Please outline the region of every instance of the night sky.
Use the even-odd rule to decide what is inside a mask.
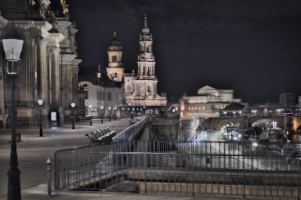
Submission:
[[[196,95],[198,88],[208,85],[220,89],[234,89],[235,98],[241,98],[243,102],[255,103],[278,102],[280,92],[301,94],[301,1],[279,0],[210,0],[206,1],[200,0],[109,0],[105,1],[87,0],[67,0],[71,19],[75,21],[79,30],[77,36],[79,57],[82,61],[80,74],[86,74],[84,67],[95,66],[100,63],[104,70],[107,65],[107,48],[113,36],[113,32],[117,31],[117,38],[123,46],[123,62],[127,71],[137,70],[136,60],[139,53],[138,39],[143,27],[143,16],[147,14],[149,27],[154,39],[154,54],[156,58],[156,75],[159,81],[158,86],[159,93],[166,91],[169,101],[171,97],[179,98],[185,91],[189,95]]]

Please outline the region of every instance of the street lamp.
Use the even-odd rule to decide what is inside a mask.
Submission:
[[[108,107],[109,113],[109,122],[111,122],[111,107],[110,106]]]
[[[74,103],[69,104],[71,105],[72,111],[73,120],[72,125],[72,129],[75,129],[75,120],[74,111],[74,107],[77,105]]]
[[[102,118],[101,122],[103,125],[103,119],[104,113],[103,112],[104,106],[100,106]]]
[[[20,56],[22,49],[23,44],[24,40],[10,39],[3,39],[2,41],[5,54],[6,58],[5,60],[6,64],[6,74],[10,77],[11,81],[10,85],[11,93],[11,147],[10,164],[9,162],[10,168],[8,172],[8,200],[21,200],[20,179],[20,172],[18,168],[17,169],[18,163],[17,153],[16,146],[16,136],[15,113],[15,81],[19,74],[20,66],[19,67],[20,60]],[[16,69],[14,68],[16,63]],[[11,67],[8,65],[11,64]]]
[[[44,99],[38,99],[37,102],[40,107],[40,135],[38,136],[43,137],[43,133],[42,122],[42,106],[44,101],[42,100]]]
[[[114,107],[114,116],[116,122],[116,113],[117,107]]]
[[[254,116],[256,116],[257,110],[251,110],[252,114],[254,114]]]
[[[90,126],[92,126],[92,105],[89,105],[90,111]]]

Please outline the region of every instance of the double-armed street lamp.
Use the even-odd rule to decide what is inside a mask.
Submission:
[[[43,133],[42,122],[42,107],[44,102],[43,99],[38,99],[37,102],[40,107],[40,135],[38,136],[43,137]]]
[[[22,49],[23,44],[24,40],[10,39],[3,39],[2,42],[6,58],[5,60],[6,66],[6,72],[11,81],[10,83],[11,95],[11,145],[10,164],[9,162],[10,168],[8,172],[8,193],[7,200],[21,200],[20,177],[20,172],[18,168],[18,162],[16,146],[16,135],[15,112],[15,80],[19,75],[20,65],[20,56]]]
[[[72,129],[75,129],[75,122],[74,109],[76,105],[75,103],[71,103],[70,106],[71,104],[72,112],[73,119],[72,122]]]

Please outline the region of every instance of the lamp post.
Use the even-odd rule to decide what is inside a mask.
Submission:
[[[71,105],[72,111],[73,120],[72,121],[72,129],[75,129],[75,120],[74,111],[74,107],[77,105],[74,103],[69,104]]]
[[[43,133],[42,122],[42,111],[43,101],[44,103],[43,99],[38,99],[37,102],[40,107],[40,135],[38,136],[43,137]]]
[[[111,107],[110,106],[108,107],[109,113],[109,122],[111,122]]]
[[[91,115],[90,120],[90,126],[92,126],[92,105],[89,105],[90,111],[90,117]]]
[[[116,122],[116,113],[117,107],[114,107],[114,118]]]
[[[103,119],[104,113],[103,112],[104,106],[100,106],[102,119],[101,120],[102,125],[103,123]]]
[[[124,119],[124,114],[125,110],[124,112],[125,108],[123,106],[122,108],[122,116]]]
[[[3,39],[2,41],[5,54],[6,58],[5,60],[6,64],[6,71],[11,80],[10,86],[11,90],[11,145],[10,164],[9,162],[10,168],[8,171],[8,193],[7,200],[21,200],[20,179],[20,172],[18,168],[18,162],[16,146],[16,136],[15,113],[15,81],[19,74],[20,66],[19,67],[20,60],[20,56],[22,49],[23,44],[24,40],[8,39]],[[15,64],[17,65],[15,70]],[[11,64],[11,67],[8,65]]]

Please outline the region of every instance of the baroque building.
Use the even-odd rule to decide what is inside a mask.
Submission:
[[[147,25],[147,18],[145,15],[144,24],[144,28],[142,29],[142,33],[139,37],[140,51],[137,62],[138,68],[138,74],[134,74],[134,69],[132,73],[126,73],[124,76],[125,98],[127,104],[131,104],[132,106],[155,107],[159,107],[166,106],[167,102],[166,96],[159,96],[157,93],[157,86],[158,80],[155,75],[155,57],[153,54],[153,47],[152,49],[153,42],[153,38]]]
[[[229,104],[234,103],[239,103],[247,107],[247,103],[241,103],[241,99],[234,99],[234,90],[217,89],[207,85],[197,90],[197,96],[189,96],[183,95],[180,99],[178,104],[172,104],[176,112],[180,113],[181,118],[202,117],[218,117]]]
[[[74,23],[69,22],[68,5],[61,1],[61,13],[56,15],[49,7],[50,0],[2,0],[0,3],[1,14],[0,19],[0,39],[13,38],[24,40],[23,49],[21,56],[20,72],[16,83],[21,86],[16,91],[16,110],[17,124],[29,125],[29,127],[34,127],[38,125],[40,119],[39,108],[37,104],[37,99],[43,99],[44,103],[42,107],[42,117],[44,126],[59,126],[63,124],[65,120],[69,120],[71,115],[70,102],[77,102],[78,80],[78,65],[81,61],[77,56],[77,49],[75,35],[77,31]],[[9,124],[10,114],[10,89],[4,86],[9,84],[9,79],[6,75],[4,63],[3,50],[2,42],[0,42],[0,120],[5,124]]]

